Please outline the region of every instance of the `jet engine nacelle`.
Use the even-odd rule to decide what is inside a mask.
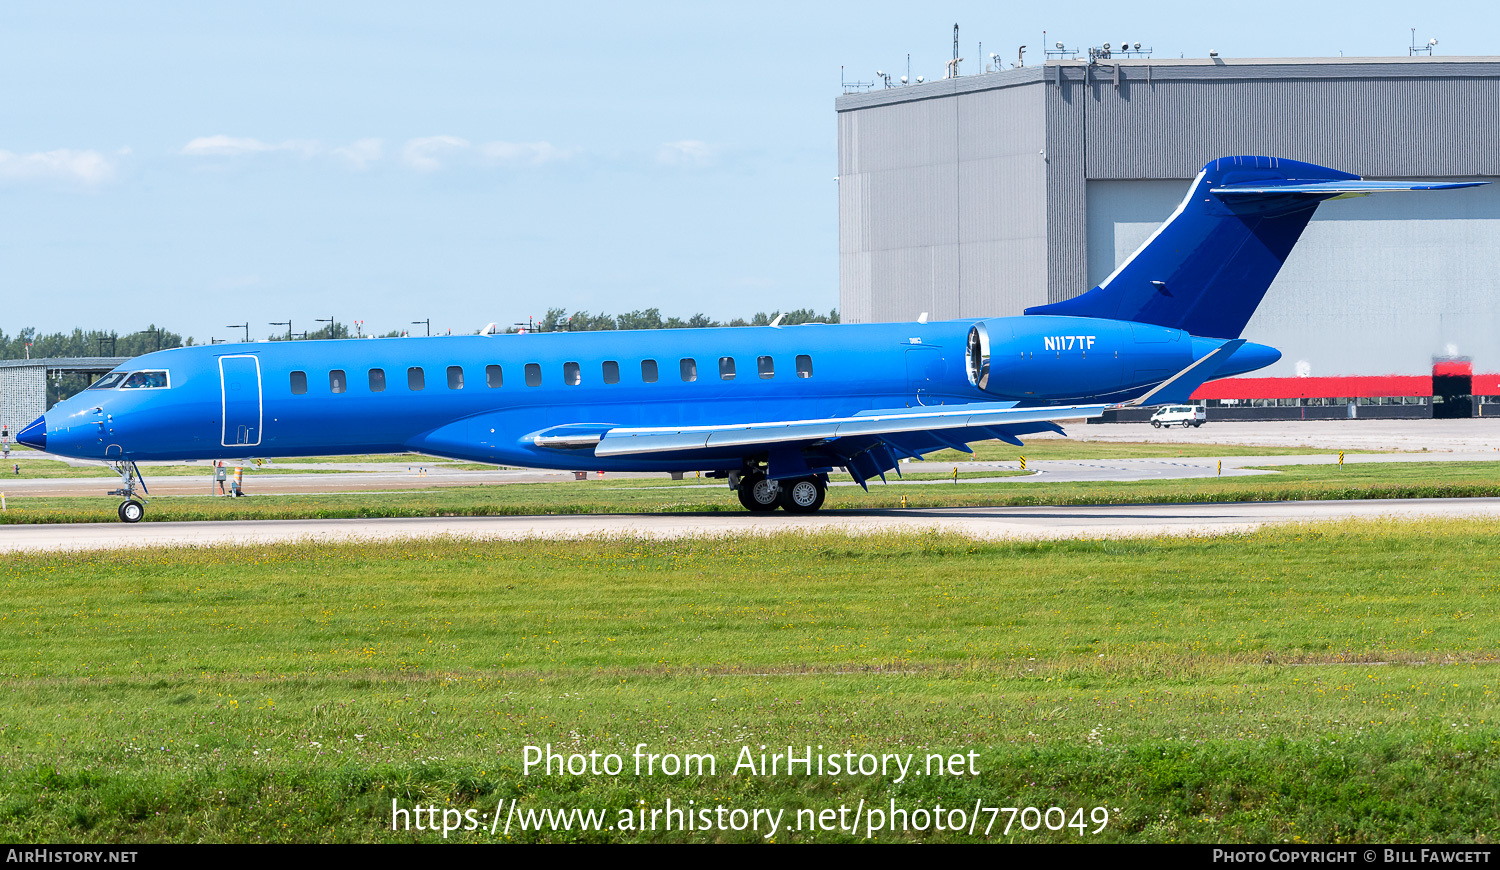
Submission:
[[[981,320],[971,326],[967,338],[966,367],[970,383],[989,394],[1019,401],[1057,401],[1126,398],[1175,374],[1224,343],[1224,339],[1198,338],[1182,330],[1146,324],[1093,318],[1042,315]],[[1251,371],[1278,360],[1281,353],[1263,345],[1245,344],[1219,368],[1218,377]]]

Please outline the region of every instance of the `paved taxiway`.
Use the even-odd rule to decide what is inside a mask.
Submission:
[[[377,470],[328,466],[326,473],[256,474],[253,468],[246,470],[246,489],[252,494],[314,494],[340,492],[416,491],[451,486],[489,486],[522,483],[573,482],[573,473],[528,469],[456,470],[437,464],[425,467],[426,473],[368,463]],[[964,478],[963,482],[1009,484],[1047,482],[1128,481],[1250,476],[1276,473],[1263,469],[1281,466],[1338,464],[1337,453],[1303,455],[1071,460],[1034,460],[1028,463],[1028,476]],[[0,476],[0,489],[14,496],[98,496],[117,485],[115,477],[11,479]],[[1500,452],[1474,451],[1416,453],[1346,454],[1346,464],[1432,462],[1500,462]],[[153,496],[211,495],[208,466],[202,476],[153,476],[149,466],[142,469]],[[971,462],[911,463],[901,466],[905,474],[946,474],[955,469],[965,474],[1017,470],[1017,462]],[[593,475],[578,485],[603,486],[622,479],[665,479],[662,473],[612,473],[603,479]],[[904,480],[893,472],[887,474],[889,485],[942,485],[947,480]],[[274,467],[283,472],[296,468],[323,468],[310,462],[296,465],[279,464]],[[723,488],[725,483],[705,480],[701,486]],[[834,486],[856,486],[846,479]]]
[[[721,514],[680,514],[330,520],[298,520],[122,524],[114,523],[0,526],[0,552],[51,550],[101,550],[145,546],[206,546],[306,541],[374,541],[447,537],[503,539],[637,535],[662,539],[710,535],[832,530],[859,533],[940,530],[993,539],[1037,539],[1155,535],[1202,535],[1249,531],[1269,525],[1346,519],[1464,517],[1500,520],[1500,498],[1283,502],[1215,504],[968,508],[854,511],[828,511],[806,516],[729,512]]]

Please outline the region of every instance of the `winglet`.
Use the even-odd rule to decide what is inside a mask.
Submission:
[[[1224,362],[1237,350],[1246,343],[1246,339],[1235,339],[1228,341],[1140,397],[1121,403],[1115,407],[1121,408],[1154,405],[1175,404],[1188,401],[1193,391],[1215,375]]]

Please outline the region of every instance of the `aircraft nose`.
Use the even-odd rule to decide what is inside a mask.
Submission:
[[[16,438],[17,442],[37,450],[45,452],[47,443],[45,414],[17,433]]]

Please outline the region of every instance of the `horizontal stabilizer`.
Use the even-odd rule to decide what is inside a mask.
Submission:
[[[1265,196],[1298,195],[1337,198],[1368,195],[1373,193],[1388,192],[1456,189],[1479,186],[1489,182],[1464,182],[1347,180],[1334,182],[1271,184],[1230,184],[1211,189],[1213,195],[1222,199],[1229,199],[1248,196]]]
[[[1193,392],[1217,374],[1220,368],[1234,352],[1246,343],[1246,339],[1236,339],[1224,343],[1189,366],[1140,397],[1120,404],[1120,407],[1135,407],[1145,405],[1157,405],[1178,404],[1189,401]]]

